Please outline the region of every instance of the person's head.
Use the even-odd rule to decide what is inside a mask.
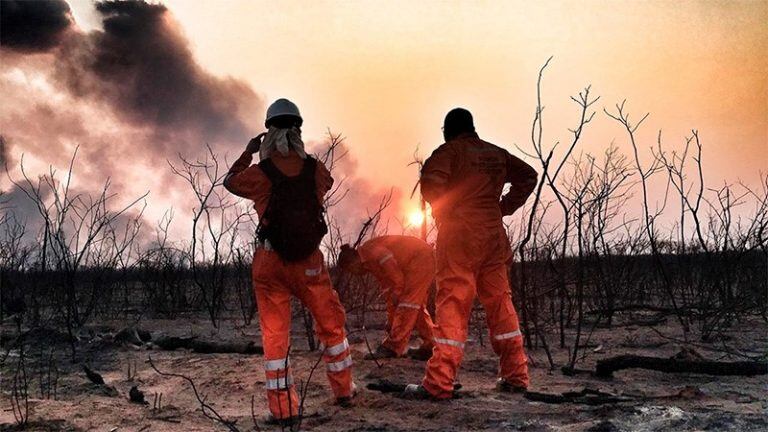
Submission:
[[[448,112],[444,120],[443,130],[443,134],[445,141],[448,141],[455,138],[462,133],[475,132],[472,114],[468,110],[461,108],[455,108]]]
[[[301,127],[303,120],[297,106],[292,102],[286,99],[282,98],[272,103],[267,110],[265,124],[266,128],[274,127],[282,129],[288,129],[294,127]]]
[[[361,274],[365,272],[362,264],[362,260],[357,250],[348,244],[345,244],[341,246],[337,262],[342,271],[354,274]]]

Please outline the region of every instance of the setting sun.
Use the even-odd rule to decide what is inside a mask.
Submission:
[[[422,224],[424,220],[424,216],[423,213],[419,210],[413,210],[408,216],[408,222],[410,226],[418,226]]]

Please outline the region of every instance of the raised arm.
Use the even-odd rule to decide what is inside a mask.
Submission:
[[[261,140],[265,134],[263,133],[250,140],[245,150],[230,168],[228,174],[224,177],[223,186],[230,192],[241,197],[254,200],[256,194],[263,185],[263,180],[266,178],[259,168],[251,165],[253,158],[253,154],[259,151]]]

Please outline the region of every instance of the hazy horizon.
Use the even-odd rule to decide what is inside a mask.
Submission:
[[[601,111],[625,99],[634,119],[651,112],[637,136],[646,159],[661,129],[667,150],[680,149],[691,129],[698,129],[704,146],[705,174],[710,185],[741,181],[753,185],[766,167],[768,136],[768,36],[768,4],[764,2],[551,2],[407,3],[346,2],[274,3],[231,0],[195,3],[167,0],[151,35],[162,41],[158,54],[164,57],[167,43],[179,70],[190,74],[190,82],[172,83],[175,90],[194,94],[147,95],[132,85],[132,74],[91,62],[95,43],[99,62],[121,43],[117,31],[102,38],[102,16],[90,1],[69,0],[73,22],[58,48],[27,52],[2,49],[0,83],[5,101],[0,108],[0,133],[4,137],[11,176],[18,178],[18,164],[23,153],[29,174],[45,173],[49,164],[64,170],[76,145],[81,145],[75,168],[75,183],[86,191],[110,178],[123,201],[150,190],[147,219],[154,223],[169,206],[182,215],[191,207],[189,192],[170,175],[166,162],[181,153],[194,158],[208,142],[231,163],[251,137],[262,130],[265,105],[282,96],[294,100],[303,112],[305,141],[316,146],[328,130],[344,135],[350,154],[337,176],[346,178],[352,193],[345,207],[359,219],[393,186],[396,196],[395,217],[406,219],[418,204],[408,196],[417,178],[416,167],[409,166],[416,148],[425,157],[442,142],[440,128],[445,112],[458,105],[472,110],[480,136],[524,158],[517,146],[529,151],[538,70],[549,56],[554,56],[543,80],[544,146],[567,142],[578,119],[578,107],[568,98],[589,85],[599,99],[595,120],[588,126],[578,150],[599,155],[614,141],[625,154],[629,149],[624,131]],[[158,80],[153,94],[163,89],[163,75],[140,69],[141,80]],[[156,47],[156,40],[141,41],[132,48]],[[0,182],[3,190],[11,189],[6,175]],[[159,59],[138,53],[141,62]],[[169,106],[150,106],[156,100]],[[539,170],[538,161],[527,160]]]

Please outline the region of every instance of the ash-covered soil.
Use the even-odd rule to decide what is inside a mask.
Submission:
[[[321,364],[307,385],[308,376],[320,353],[308,351],[304,334],[296,319],[291,359],[295,381],[307,386],[302,430],[325,431],[665,431],[768,431],[768,377],[712,376],[692,374],[672,374],[636,369],[617,372],[612,379],[600,379],[584,373],[566,377],[559,369],[550,370],[544,349],[530,350],[532,391],[550,393],[593,389],[619,396],[624,401],[593,406],[573,403],[553,404],[529,401],[521,394],[499,394],[494,387],[497,360],[486,340],[481,344],[476,331],[468,345],[459,380],[463,387],[456,399],[444,402],[412,401],[366,389],[366,384],[383,379],[403,383],[420,381],[425,363],[407,359],[381,360],[381,367],[362,359],[367,352],[362,331],[353,331],[349,337],[355,361],[354,377],[360,391],[351,408],[333,406]],[[164,351],[147,343],[114,342],[114,335],[129,324],[124,322],[103,322],[79,332],[78,363],[72,364],[66,334],[48,330],[31,332],[26,338],[25,367],[29,384],[29,422],[26,431],[199,431],[228,430],[203,415],[189,383],[182,378],[159,376],[146,361],[150,355],[159,370],[189,376],[210,406],[242,431],[254,431],[251,402],[260,430],[281,430],[278,426],[266,426],[262,420],[267,412],[261,355],[201,354],[186,350]],[[610,329],[597,329],[582,349],[577,369],[594,369],[595,360],[621,354],[637,354],[668,357],[690,347],[707,359],[727,361],[744,360],[746,356],[765,359],[768,352],[768,325],[760,320],[738,322],[714,340],[703,344],[695,331],[688,334],[688,343],[671,319],[651,327],[621,323]],[[161,335],[192,336],[215,341],[260,341],[257,323],[246,326],[224,321],[218,330],[202,319],[143,320],[137,325],[156,338]],[[3,327],[1,430],[16,430],[11,405],[14,373],[19,359],[18,347],[9,350],[16,331],[9,325]],[[82,369],[83,362],[102,375],[106,385],[91,384]],[[60,370],[54,397],[48,398],[48,370]],[[134,385],[143,392],[148,404],[131,403],[127,396]],[[558,367],[567,363],[568,350],[554,347],[553,354]],[[374,347],[383,330],[367,330],[366,336]],[[153,406],[158,395],[163,394],[160,407]],[[553,334],[548,342],[555,347],[559,343]]]

